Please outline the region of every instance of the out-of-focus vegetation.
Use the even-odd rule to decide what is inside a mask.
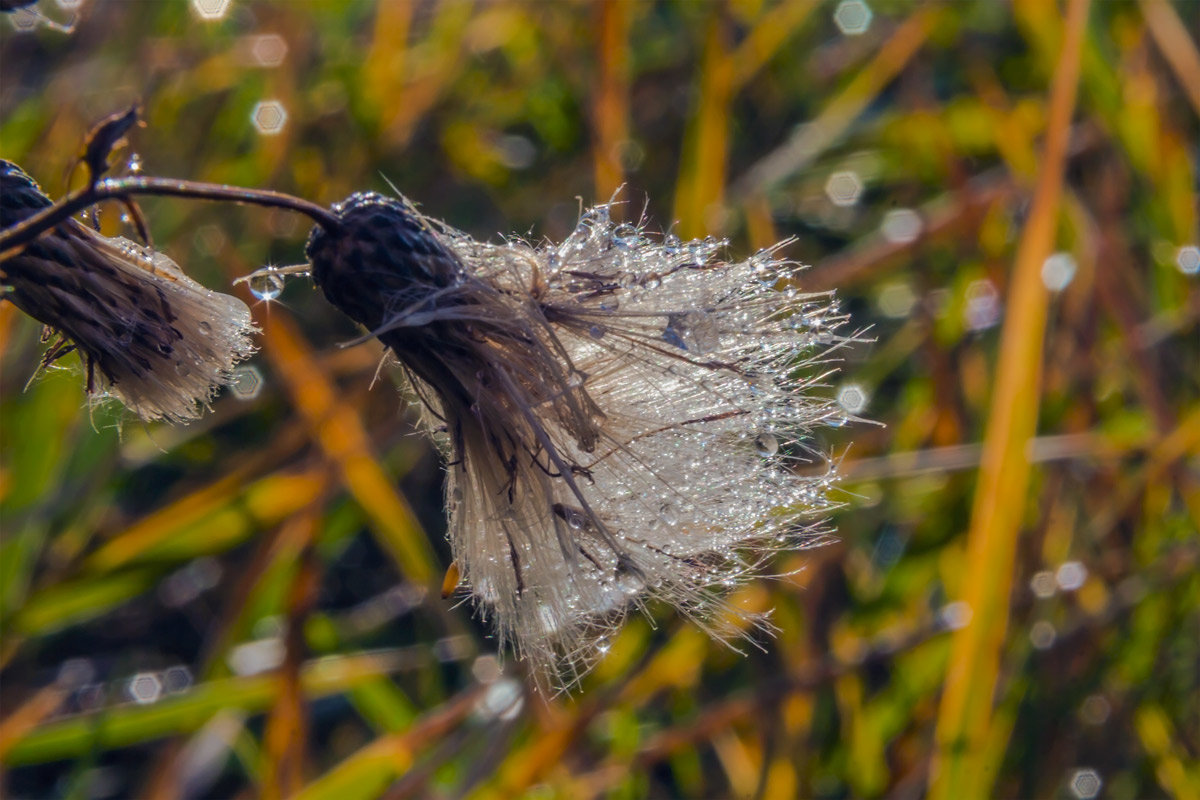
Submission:
[[[1196,196],[1200,133],[1200,3],[947,3],[734,0],[700,3],[43,1],[46,17],[80,19],[73,33],[23,30],[30,16],[0,18],[0,156],[17,161],[56,197],[92,123],[140,98],[148,119],[129,149],[146,173],[284,190],[323,203],[393,183],[434,215],[483,239],[507,231],[559,238],[572,229],[581,201],[607,200],[622,183],[631,208],[684,235],[722,234],[740,254],[791,236],[807,288],[833,288],[876,343],[852,349],[831,392],[851,411],[886,425],[854,424],[824,444],[842,458],[846,495],[838,544],[777,560],[779,579],[755,582],[736,598],[745,608],[773,608],[778,637],[741,656],[667,613],[632,620],[574,697],[522,697],[519,666],[498,657],[484,627],[437,591],[447,564],[438,462],[387,377],[372,387],[379,349],[337,347],[357,333],[302,280],[254,312],[264,331],[261,354],[200,423],[183,428],[138,425],[113,408],[87,409],[79,371],[55,370],[25,386],[40,357],[39,326],[1,302],[0,755],[8,797],[873,797],[1200,797],[1200,259]],[[144,201],[156,243],[199,280],[217,288],[265,263],[299,263],[308,223],[290,214],[178,200]],[[124,230],[117,205],[101,216],[106,233]],[[1064,20],[1087,13],[1073,44]]]

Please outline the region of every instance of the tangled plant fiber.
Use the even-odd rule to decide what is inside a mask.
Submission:
[[[651,236],[644,227],[612,222],[609,204],[586,211],[571,237],[561,244],[483,243],[423,216],[408,201],[362,192],[333,207],[339,226],[315,226],[306,247],[314,280],[330,301],[390,348],[424,408],[427,427],[446,453],[449,536],[456,567],[479,610],[530,665],[539,686],[569,687],[594,664],[625,615],[652,599],[664,600],[720,637],[729,634],[726,593],[758,570],[771,553],[818,543],[835,470],[810,437],[815,427],[845,423],[843,411],[809,391],[826,379],[828,352],[846,340],[837,333],[844,320],[830,294],[804,294],[792,285],[794,265],[777,257],[782,245],[734,263],[721,259],[725,241]]]

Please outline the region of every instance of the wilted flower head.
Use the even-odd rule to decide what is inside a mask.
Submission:
[[[4,298],[45,325],[58,338],[42,360],[45,367],[72,350],[78,350],[86,368],[88,394],[115,397],[145,420],[189,421],[198,417],[202,407],[228,378],[232,367],[255,351],[251,339],[254,329],[248,308],[238,298],[208,290],[186,276],[169,257],[121,237],[108,238],[73,220],[66,220],[0,262],[5,288]],[[30,177],[13,163],[0,160],[0,227],[9,228],[52,204]]]
[[[829,294],[804,294],[791,285],[792,268],[773,247],[739,263],[721,260],[724,241],[651,236],[641,227],[611,222],[609,205],[589,210],[563,244],[483,243],[424,217],[406,202],[371,193],[355,195],[332,208],[342,225],[335,231],[314,227],[307,249],[314,279],[331,301],[392,349],[425,409],[428,427],[447,453],[449,537],[457,568],[480,611],[532,666],[537,680],[577,679],[595,660],[629,609],[660,598],[711,629],[726,608],[720,597],[756,571],[771,552],[813,544],[821,535],[813,519],[828,510],[833,469],[808,436],[816,426],[845,423],[844,411],[807,391],[825,377],[818,366],[841,339],[834,331],[842,321]]]

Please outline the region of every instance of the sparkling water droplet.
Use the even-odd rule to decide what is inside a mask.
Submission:
[[[283,276],[270,271],[260,271],[251,276],[248,283],[251,292],[257,299],[270,301],[279,297],[283,290],[285,283]]]
[[[663,522],[670,526],[674,526],[678,524],[679,520],[678,515],[674,507],[668,503],[664,503],[660,508],[659,515]]]
[[[768,432],[764,432],[757,437],[755,441],[757,452],[764,457],[769,457],[775,455],[779,449],[779,444],[776,436]]]
[[[127,164],[127,171],[132,174],[137,174],[141,172],[143,168],[143,164],[141,156],[137,153],[133,153],[129,158]]]
[[[642,241],[637,228],[627,223],[623,223],[615,228],[612,235],[614,244],[620,249],[629,250],[636,248]]]

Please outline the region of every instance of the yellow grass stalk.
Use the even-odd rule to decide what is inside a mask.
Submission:
[[[1080,70],[1080,60],[1089,0],[1069,0],[1061,53],[1051,88],[1048,128],[1039,176],[1029,218],[1017,250],[994,389],[968,538],[963,596],[971,611],[970,622],[955,635],[936,731],[936,749],[931,774],[931,798],[949,800],[989,796],[993,775],[983,773],[982,757],[991,726],[1001,653],[1007,629],[1017,539],[1025,509],[1030,476],[1027,442],[1036,432],[1048,294],[1040,279],[1041,266],[1053,247],[1061,195],[1065,156]]]

